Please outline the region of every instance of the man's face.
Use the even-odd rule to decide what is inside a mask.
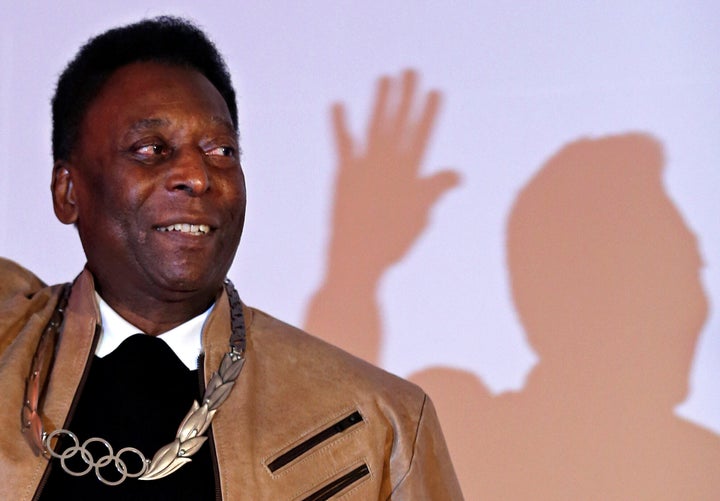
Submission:
[[[73,192],[69,196],[76,208],[76,221],[90,269],[102,294],[104,289],[112,289],[113,294],[149,294],[158,299],[170,299],[197,292],[214,295],[231,265],[243,228],[246,201],[244,178],[240,164],[237,137],[225,102],[215,87],[199,72],[181,67],[150,62],[128,64],[114,73],[91,104],[81,125],[78,143],[67,166]]]

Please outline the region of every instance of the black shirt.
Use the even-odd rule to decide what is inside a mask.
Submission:
[[[106,440],[112,447],[115,454],[124,447],[135,447],[150,460],[158,449],[174,440],[178,427],[191,407],[193,400],[200,401],[202,383],[196,370],[189,370],[163,340],[148,335],[138,334],[128,338],[114,351],[103,358],[94,357],[70,424],[66,427],[76,435],[81,446],[87,438],[96,437]],[[41,488],[40,500],[173,500],[216,500],[215,478],[211,444],[209,439],[192,458],[190,462],[168,476],[158,480],[146,481],[130,478],[116,486],[105,485],[96,478],[94,468],[83,476],[73,476],[63,471],[59,459],[53,459],[47,481]],[[135,454],[126,451],[121,457],[130,473],[140,471],[140,461]],[[76,473],[88,469],[88,464],[82,460],[79,452],[65,462]],[[108,454],[107,447],[96,441],[87,447],[96,462]],[[113,482],[121,477],[112,461],[100,469],[101,476]],[[59,452],[74,444],[66,436],[54,449]]]

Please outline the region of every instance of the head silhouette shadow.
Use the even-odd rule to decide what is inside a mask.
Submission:
[[[640,133],[573,142],[554,155],[520,192],[512,209],[507,229],[507,259],[514,302],[530,343],[540,357],[543,368],[558,375],[568,374],[565,384],[568,391],[601,393],[603,401],[627,400],[637,405],[672,408],[686,398],[688,376],[696,342],[707,315],[707,302],[699,279],[702,263],[695,238],[664,191],[662,183],[663,155],[659,143]]]
[[[702,265],[695,238],[662,187],[663,157],[661,145],[652,137],[638,133],[574,141],[552,156],[520,192],[511,210],[507,227],[507,261],[514,302],[530,343],[540,358],[521,391],[492,397],[472,374],[447,368],[430,368],[413,376],[434,398],[449,441],[468,499],[720,499],[720,438],[674,415],[673,408],[685,399],[695,346],[709,307],[699,278]]]

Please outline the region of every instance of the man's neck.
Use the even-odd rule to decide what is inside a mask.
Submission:
[[[148,294],[140,288],[136,290],[125,290],[124,285],[119,287],[115,284],[106,284],[95,277],[95,289],[110,307],[122,317],[143,332],[150,335],[160,335],[196,317],[206,311],[215,301],[218,293],[221,289],[221,284],[211,291],[171,292],[152,294]]]

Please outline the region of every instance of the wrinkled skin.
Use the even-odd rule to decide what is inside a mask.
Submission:
[[[244,176],[240,165],[238,139],[225,102],[214,86],[202,74],[190,69],[152,62],[125,65],[114,73],[91,104],[81,125],[78,142],[69,160],[55,163],[52,191],[56,216],[64,223],[77,225],[89,268],[95,278],[97,291],[123,317],[149,334],[162,333],[204,311],[213,301],[231,264],[242,233],[246,203]],[[194,232],[161,230],[177,223],[195,224]]]

